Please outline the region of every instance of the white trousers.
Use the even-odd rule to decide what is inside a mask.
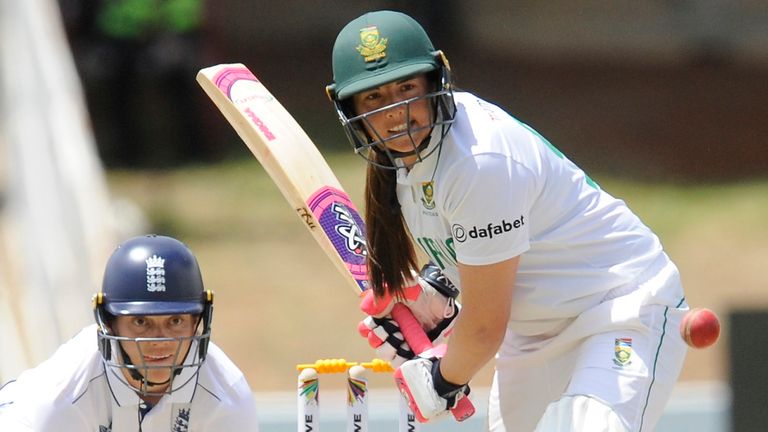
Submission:
[[[496,371],[489,399],[488,430],[494,432],[532,432],[548,405],[564,396],[585,395],[601,400],[616,412],[630,432],[652,431],[660,417],[682,368],[687,348],[679,333],[679,324],[688,307],[685,302],[678,272],[673,263],[667,262],[659,271],[630,287],[623,287],[628,294],[610,298],[583,313],[556,335],[544,340],[508,334],[497,358]]]

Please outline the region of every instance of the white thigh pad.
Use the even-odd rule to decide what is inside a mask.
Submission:
[[[574,395],[564,397],[548,405],[547,409],[537,425],[535,432],[624,432],[628,431],[618,414],[609,406],[600,400],[584,395]]]

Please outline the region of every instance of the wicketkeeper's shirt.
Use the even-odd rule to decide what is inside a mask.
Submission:
[[[457,107],[456,119],[441,148],[406,173],[403,169],[398,172],[398,198],[407,224],[415,240],[432,260],[439,265],[450,279],[460,287],[457,264],[478,265],[492,264],[521,255],[509,326],[514,333],[532,335],[550,331],[553,325],[573,317],[602,301],[608,291],[626,284],[664,256],[659,240],[630,210],[624,203],[602,190],[587,175],[537,132],[496,106],[465,92],[457,92],[455,96]],[[439,128],[433,132],[431,146],[436,145]]]
[[[57,350],[53,356],[35,368],[23,372],[18,379],[7,384],[0,391],[0,431],[123,432],[169,432],[258,431],[255,403],[251,390],[242,373],[216,345],[210,342],[206,360],[200,368],[198,375],[180,389],[162,397],[156,406],[149,409],[143,405],[136,393],[104,368],[97,346],[97,327],[93,325],[87,327]],[[185,378],[179,375],[176,380]]]

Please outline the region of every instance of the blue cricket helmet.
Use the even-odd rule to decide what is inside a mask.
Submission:
[[[100,301],[107,313],[115,316],[124,315],[152,315],[199,314],[203,312],[206,301],[206,294],[197,260],[185,244],[171,237],[156,235],[147,235],[130,239],[118,246],[109,259],[105,269]]]
[[[101,291],[94,296],[93,301],[95,319],[98,326],[98,346],[106,369],[113,372],[118,379],[143,395],[155,395],[171,393],[191,382],[196,376],[207,355],[207,350],[210,340],[213,309],[213,292],[204,289],[201,273],[197,261],[189,248],[181,242],[171,237],[156,235],[147,235],[130,239],[118,246],[107,262]],[[176,315],[190,314],[199,316],[195,334],[188,337],[133,338],[115,334],[111,328],[112,319],[117,316],[146,315]],[[177,352],[173,365],[167,366],[171,371],[167,389],[159,394],[150,390],[152,386],[164,384],[151,382],[146,378],[148,370],[159,368],[142,362],[134,365],[123,349],[124,344],[166,343],[170,339],[191,341],[190,350],[184,353]],[[128,382],[118,370],[122,370],[141,384],[137,387]]]

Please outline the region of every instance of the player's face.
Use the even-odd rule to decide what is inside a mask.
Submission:
[[[386,139],[396,135],[403,134],[398,138],[386,142],[386,146],[391,150],[399,152],[412,152],[430,133],[433,116],[428,99],[424,98],[413,101],[407,104],[400,104],[368,116],[370,123],[365,125],[369,135],[375,139],[381,138]],[[383,85],[379,87],[358,93],[353,96],[353,105],[355,112],[359,115],[389,106],[410,99],[424,96],[430,92],[430,83],[425,74],[415,76]]]
[[[133,364],[150,384],[149,390],[155,392],[162,392],[168,385],[172,370],[170,366],[181,364],[184,360],[191,344],[190,337],[194,335],[197,324],[197,316],[185,314],[183,315],[132,316],[120,316],[115,319],[113,329],[117,336],[131,338],[168,338],[163,340],[137,341],[122,341],[121,346]],[[140,388],[140,383],[124,371],[125,378],[136,388]],[[177,340],[173,338],[188,338],[181,340]],[[151,383],[157,383],[154,387]]]

